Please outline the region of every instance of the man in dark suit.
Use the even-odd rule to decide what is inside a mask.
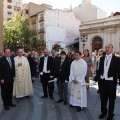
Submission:
[[[56,56],[56,51],[57,50],[53,49],[51,51],[52,56],[51,56],[53,60],[53,76],[55,79],[55,74],[57,69],[56,68],[58,67],[56,67],[59,63],[60,57]],[[58,87],[58,83],[57,81],[57,85]],[[54,87],[53,85],[53,89],[54,91]],[[53,84],[54,86],[54,83]]]
[[[97,70],[96,77],[95,76],[94,81],[99,81],[100,98],[101,100],[101,114],[99,115],[99,119],[101,119],[105,117],[108,111],[108,115],[107,120],[112,120],[114,115],[113,110],[114,112],[114,108],[116,96],[116,91],[117,81],[119,78],[119,85],[120,83],[120,59],[115,56],[111,53],[113,53],[113,48],[112,44],[108,44],[110,45],[107,45],[105,49],[106,49],[106,55],[101,57],[100,60],[99,69]],[[107,105],[109,99],[109,107],[107,111]]]
[[[17,106],[16,105],[12,103],[13,86],[13,84],[15,77],[14,79],[15,75],[15,71],[14,60],[12,57],[10,57],[11,54],[10,49],[6,49],[5,52],[4,56],[5,54],[5,56],[0,59],[0,74],[1,88],[1,92],[3,103],[5,110],[9,110],[9,106],[13,107]]]
[[[44,94],[41,98],[45,98],[48,97],[47,88],[48,87],[50,99],[54,99],[53,96],[53,82],[49,83],[47,82],[50,81],[52,78],[53,80],[53,61],[52,57],[48,56],[49,54],[49,53],[48,49],[44,49],[44,58],[43,56],[40,60],[40,64],[39,68],[41,80],[42,85]]]
[[[70,64],[68,60],[66,60],[66,54],[63,50],[61,53],[61,59],[59,61],[57,66],[56,67],[55,79],[56,77],[58,82],[59,98],[60,99],[56,102],[59,103],[60,103],[64,101],[64,105],[67,105],[67,97],[68,89],[68,85],[67,81],[69,81],[70,69]]]

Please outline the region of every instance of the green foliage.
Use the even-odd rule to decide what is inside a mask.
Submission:
[[[22,14],[18,12],[16,12],[13,18],[11,19],[13,20],[10,20],[4,23],[4,33],[3,31],[4,39],[4,45],[10,48],[12,48],[12,50],[16,50],[18,46],[22,47],[26,44],[29,44],[30,38],[34,37],[36,34],[36,32],[32,30],[31,31],[28,27],[28,23],[25,19],[24,16],[20,15]]]

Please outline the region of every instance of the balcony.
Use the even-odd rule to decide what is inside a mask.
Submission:
[[[45,29],[43,28],[44,29],[39,29],[38,32],[38,34],[43,33],[45,33]]]
[[[40,22],[44,21],[44,17],[40,17],[42,18],[39,18],[39,22]]]

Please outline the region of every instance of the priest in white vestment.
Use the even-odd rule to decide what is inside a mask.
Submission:
[[[87,96],[86,87],[85,85],[81,85],[87,83],[85,82],[85,78],[87,71],[87,63],[81,58],[81,54],[80,52],[76,52],[75,55],[75,59],[77,59],[73,61],[71,65],[70,74],[70,82],[72,82],[71,88],[70,99],[69,101],[70,103],[71,108],[73,106],[77,106],[77,110],[78,112],[81,111],[82,107],[87,107]]]
[[[31,77],[30,68],[27,58],[23,56],[23,51],[24,50],[20,49],[18,51],[18,56],[14,58],[15,64],[15,78],[13,90],[13,96],[16,96],[16,98],[21,98],[26,96],[30,96],[33,95],[33,89]]]

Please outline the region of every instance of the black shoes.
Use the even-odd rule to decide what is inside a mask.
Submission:
[[[52,96],[50,96],[50,99],[53,100],[55,98]]]
[[[46,95],[44,95],[40,98],[47,98],[49,96]]]
[[[11,104],[8,106],[12,107],[16,107],[16,105],[15,104]]]
[[[6,110],[9,110],[9,106],[4,106],[5,111]]]
[[[77,107],[77,112],[80,112],[82,110],[81,107]]]
[[[72,105],[68,105],[72,108],[75,106]]]
[[[99,119],[102,119],[107,115],[102,113],[99,115]]]
[[[67,105],[67,101],[64,101],[64,105]]]
[[[109,115],[107,118],[107,120],[113,120],[114,115],[112,116]]]
[[[62,101],[64,100],[60,99],[56,102],[59,103],[64,102]]]
[[[99,89],[97,92],[98,93],[100,93]]]

